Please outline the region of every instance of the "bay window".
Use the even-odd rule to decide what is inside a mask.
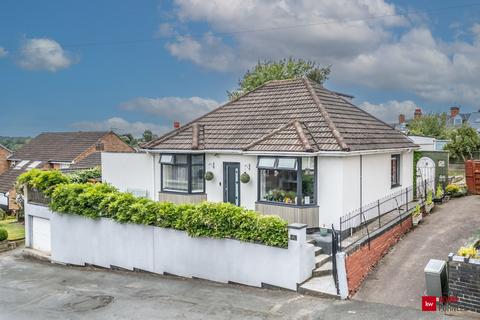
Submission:
[[[259,157],[257,165],[259,173],[259,201],[288,204],[293,205],[312,205],[316,203],[316,162],[314,157]]]
[[[162,175],[162,185],[161,187],[162,191],[188,193],[204,193],[204,165],[205,161],[203,153],[199,155],[185,154],[162,154],[160,159]]]

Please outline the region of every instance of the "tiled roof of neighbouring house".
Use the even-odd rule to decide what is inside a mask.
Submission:
[[[0,149],[4,149],[5,150],[9,153],[12,153],[12,151],[6,147],[4,145],[0,144]]]
[[[72,165],[71,165],[69,169],[87,169],[91,168],[100,167],[101,165],[101,152],[95,152],[77,162]]]
[[[103,137],[109,133],[105,131],[103,132],[63,132],[43,133],[34,138],[20,149],[11,155],[10,159],[19,160],[31,160],[57,162],[71,162],[81,154],[94,145]]]
[[[198,119],[182,127],[144,145],[145,149],[174,150],[228,150],[295,152],[334,151],[349,151],[383,149],[417,147],[406,136],[357,107],[337,93],[327,90],[322,86],[304,78],[291,80],[273,81],[267,83],[233,101],[229,102]]]

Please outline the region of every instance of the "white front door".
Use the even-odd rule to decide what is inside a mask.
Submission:
[[[50,220],[42,218],[36,217],[32,217],[32,248],[38,250],[50,253],[51,249],[50,228]]]

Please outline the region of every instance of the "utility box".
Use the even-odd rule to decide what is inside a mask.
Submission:
[[[448,284],[446,262],[442,260],[430,259],[424,270],[425,274],[426,284],[426,295],[440,297],[448,295]]]

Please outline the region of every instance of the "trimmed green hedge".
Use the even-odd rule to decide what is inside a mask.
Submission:
[[[8,231],[4,228],[0,228],[0,242],[6,240],[8,237]]]
[[[32,170],[20,176],[19,183],[26,184],[43,192],[51,198],[50,207],[53,211],[65,214],[74,214],[96,219],[103,217],[112,219],[120,223],[132,223],[149,225],[186,231],[192,237],[230,238],[250,242],[262,243],[270,246],[287,247],[288,239],[287,222],[276,216],[268,216],[227,203],[213,203],[205,202],[196,205],[190,204],[179,205],[166,202],[158,202],[143,198],[139,198],[129,193],[120,192],[111,185],[100,183],[68,183],[72,180],[58,171],[50,171]]]

